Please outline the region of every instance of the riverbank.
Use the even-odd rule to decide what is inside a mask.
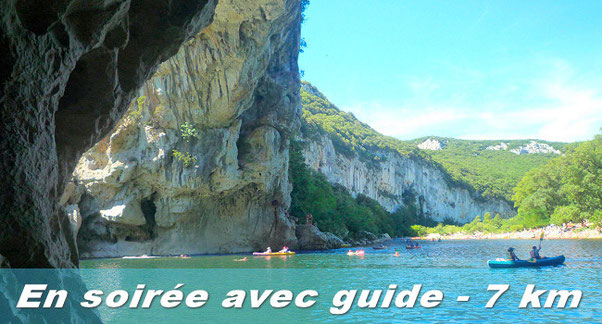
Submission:
[[[421,239],[439,239],[454,240],[487,239],[536,239],[540,237],[543,230],[545,239],[602,239],[602,233],[599,226],[598,228],[585,227],[578,224],[571,227],[564,226],[550,225],[544,228],[530,229],[516,232],[496,233],[486,233],[480,232],[470,233],[460,232],[447,235],[443,235],[438,233],[431,233],[425,236],[422,236]]]

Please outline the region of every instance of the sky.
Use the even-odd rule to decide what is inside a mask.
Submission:
[[[303,79],[315,85],[340,109],[350,112],[380,132],[404,140],[433,135],[466,139],[538,139],[567,142],[591,139],[602,128],[602,1],[506,1],[311,0],[301,29],[307,45],[299,59],[300,68],[304,71]]]

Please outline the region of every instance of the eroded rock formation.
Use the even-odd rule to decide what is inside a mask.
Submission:
[[[181,44],[210,23],[217,2],[213,0],[117,0],[101,1],[67,0],[5,0],[0,7],[0,142],[0,170],[2,181],[0,192],[0,253],[12,267],[73,267],[77,264],[78,256],[68,218],[58,207],[59,197],[80,155],[109,131],[120,118],[144,81],[153,74],[160,63],[176,53]]]
[[[290,185],[288,179],[288,154],[290,135],[300,119],[299,75],[297,63],[301,16],[299,0],[263,0],[255,1],[221,0],[216,9],[213,22],[193,39],[185,44],[174,57],[162,64],[158,71],[144,86],[125,117],[113,131],[82,157],[74,174],[74,183],[68,186],[62,201],[75,221],[82,220],[77,242],[84,256],[117,256],[135,254],[161,254],[239,252],[286,245],[296,247],[295,227],[285,214],[290,204]]]

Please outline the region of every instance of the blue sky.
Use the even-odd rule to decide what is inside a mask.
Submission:
[[[382,133],[404,139],[433,135],[472,139],[503,139],[536,138],[554,141],[590,140],[602,126],[602,1],[458,1],[358,0],[311,0],[301,34],[309,45],[299,58],[300,67],[305,73],[304,79],[314,84],[339,108],[350,112]]]

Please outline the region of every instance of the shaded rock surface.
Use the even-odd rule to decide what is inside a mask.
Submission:
[[[136,0],[83,1],[79,0],[7,0],[0,3],[0,179],[0,265],[4,267],[57,267],[72,268],[78,266],[78,254],[74,233],[79,224],[77,207],[67,208],[71,216],[59,206],[59,199],[81,154],[111,130],[123,114],[145,80],[153,74],[160,63],[176,53],[181,44],[210,23],[217,2],[213,0],[176,0],[172,1]],[[100,322],[96,312],[75,310],[71,299],[62,311],[68,317],[54,318],[14,308],[15,301],[24,281],[10,279],[11,272],[5,271],[0,278],[0,301],[12,314],[3,313],[2,317],[12,322]],[[84,288],[77,273],[46,272],[56,277],[46,281],[54,288]]]
[[[109,131],[120,118],[144,81],[154,73],[160,62],[175,54],[182,43],[208,24],[213,17],[215,1],[183,1],[128,0],[96,1],[63,0],[23,1],[3,1],[0,7],[0,133],[0,171],[3,177],[0,192],[0,254],[6,257],[13,267],[72,267],[77,264],[78,257],[68,217],[58,206],[59,197],[80,155]]]
[[[290,204],[290,185],[288,179],[288,152],[291,133],[298,125],[300,114],[299,78],[297,62],[300,39],[300,4],[298,0],[261,0],[255,1],[221,0],[217,6],[213,22],[180,49],[176,55],[161,65],[157,72],[143,87],[127,113],[114,130],[81,158],[74,173],[73,189],[66,193],[65,205],[77,205],[83,221],[78,236],[78,246],[87,256],[96,257],[148,254],[221,253],[263,250],[267,245],[296,247],[295,226],[284,214]]]

